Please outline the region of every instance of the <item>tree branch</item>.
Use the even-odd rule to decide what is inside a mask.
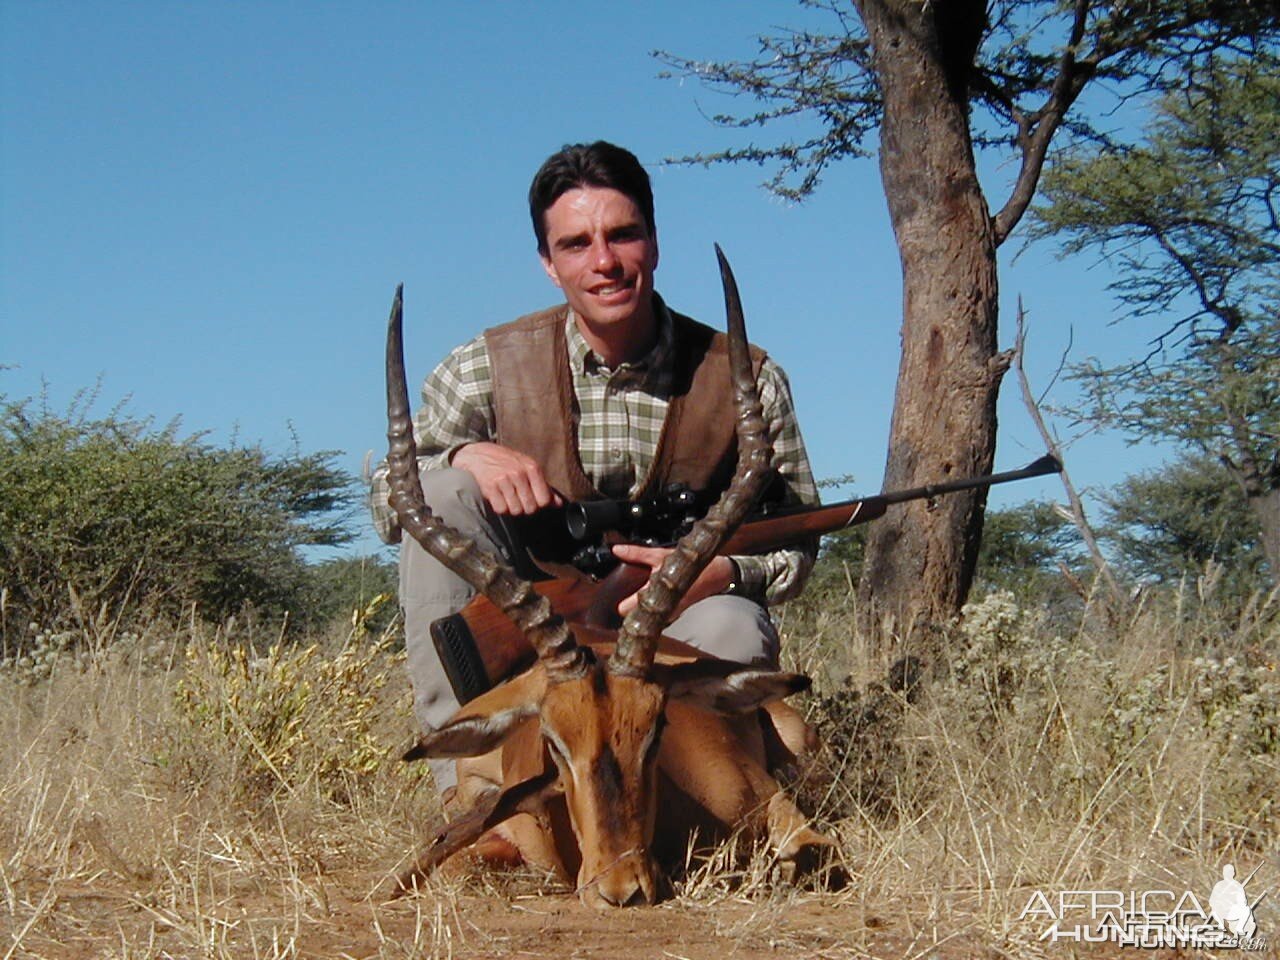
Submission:
[[[1225,328],[1221,334],[1228,337],[1240,327],[1244,320],[1238,307],[1222,304],[1220,296],[1212,296],[1209,291],[1207,281],[1191,260],[1180,251],[1168,238],[1164,230],[1152,225],[1152,235],[1156,242],[1181,269],[1191,282],[1204,311],[1220,320]]]
[[[993,229],[996,246],[1001,245],[1021,219],[1035,194],[1048,148],[1068,109],[1077,98],[1096,68],[1091,61],[1076,61],[1076,49],[1083,38],[1089,6],[1088,0],[1075,0],[1073,19],[1069,40],[1059,61],[1059,68],[1048,99],[1029,124],[1024,124],[1024,118],[1018,118],[1018,141],[1023,157],[1019,174],[1009,198],[993,219]]]
[[[1118,605],[1124,603],[1124,597],[1098,544],[1085,514],[1083,503],[1070,479],[1061,447],[1048,429],[1030,385],[1024,366],[1025,344],[1025,312],[1019,295],[1014,353],[1014,363],[1024,403],[1048,450],[1062,465],[1060,475],[1067,497],[1073,522],[1085,543],[1095,568],[1106,583],[1113,598]]]

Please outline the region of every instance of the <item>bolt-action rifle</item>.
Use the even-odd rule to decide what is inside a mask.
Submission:
[[[745,555],[775,550],[882,517],[890,505],[1061,472],[1061,464],[1049,454],[1024,468],[991,475],[917,487],[829,505],[782,508],[746,520],[718,551],[724,555]],[[429,630],[456,696],[462,704],[531,665],[537,657],[522,633],[483,596],[476,596],[460,613],[434,621]],[[540,581],[532,584],[568,622],[613,629],[618,625],[617,605],[647,582],[650,572],[647,567],[619,563],[603,576],[580,575]],[[598,536],[603,529],[620,528],[625,536],[629,526],[624,519],[601,522],[596,512],[584,533],[581,510],[566,514],[571,535]],[[617,518],[626,518],[630,512],[624,507],[606,515]],[[595,545],[591,550],[608,553],[608,546]]]

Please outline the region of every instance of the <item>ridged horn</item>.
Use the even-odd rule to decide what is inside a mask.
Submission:
[[[639,594],[637,606],[625,617],[608,669],[615,674],[643,676],[652,664],[660,632],[667,626],[678,604],[728,536],[737,528],[769,481],[772,452],[751,360],[740,297],[732,271],[719,245],[715,245],[724,291],[727,317],[731,379],[735,396],[738,457],[734,478],[719,500],[676,546]]]
[[[404,362],[402,322],[403,300],[401,283],[396,290],[388,326],[386,358],[390,503],[404,529],[430,554],[490,600],[522,630],[544,664],[552,682],[581,675],[587,665],[586,652],[578,646],[565,621],[553,611],[548,600],[534,590],[532,584],[516,575],[512,569],[475,543],[435,517],[426,505],[419,477]]]

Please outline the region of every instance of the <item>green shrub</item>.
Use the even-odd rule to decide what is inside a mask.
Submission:
[[[305,545],[335,545],[349,540],[344,513],[352,501],[352,478],[333,465],[334,452],[275,456],[256,446],[215,446],[199,434],[181,438],[176,423],[162,429],[115,409],[100,419],[87,414],[89,403],[78,401],[66,415],[57,415],[41,404],[0,398],[0,570],[5,648],[23,645],[31,622],[46,630],[110,621],[123,609],[177,615],[193,604],[203,616],[218,620],[250,603],[268,610],[298,609],[305,601],[309,575],[297,549]]]
[[[1257,521],[1238,482],[1224,466],[1207,457],[1187,455],[1152,470],[1134,474],[1112,488],[1105,500],[1105,525],[1101,534],[1112,546],[1124,572],[1138,581],[1173,584],[1186,577],[1194,578],[1212,570],[1218,582],[1214,585],[1224,596],[1242,602],[1256,591],[1268,589],[1280,582],[1268,567]]]
[[[380,633],[387,629],[398,614],[398,608],[394,600],[398,590],[398,568],[393,562],[372,556],[338,557],[308,566],[305,572],[308,582],[306,608],[310,622],[326,626],[339,619],[365,616],[369,618],[365,626],[370,633]]]

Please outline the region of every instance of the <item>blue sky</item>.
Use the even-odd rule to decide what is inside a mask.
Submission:
[[[296,435],[304,450],[341,449],[341,464],[356,473],[367,450],[385,446],[380,342],[394,285],[405,282],[409,377],[418,381],[452,346],[490,325],[557,301],[538,264],[523,198],[535,167],[563,143],[604,137],[633,149],[654,177],[662,257],[657,286],[674,306],[719,325],[723,310],[711,243],[721,242],[740,279],[749,332],[788,369],[816,475],[857,478],[834,498],[879,490],[898,358],[901,290],[897,257],[874,160],[847,162],[830,171],[816,197],[801,206],[784,204],[759,187],[769,172],[753,167],[689,168],[663,165],[662,158],[743,142],[704,119],[735,104],[691,82],[659,79],[655,47],[708,59],[752,55],[756,33],[816,16],[789,3],[651,3],[91,2],[0,0],[0,365],[0,392],[12,398],[47,392],[56,410],[100,379],[100,412],[128,396],[128,411],[285,451]],[[1020,250],[1016,236],[1002,255],[1002,343],[1012,343],[1015,298],[1022,294],[1032,319],[1028,368],[1042,387],[1070,343],[1072,359],[1118,360],[1141,351],[1142,328],[1116,325],[1105,270],[1086,258],[1059,262],[1049,244]],[[1103,486],[1161,459],[1155,448],[1127,448],[1120,437],[1094,437],[1070,448],[1068,464],[1080,485]],[[997,469],[1019,467],[1042,451],[1011,377],[1004,387]],[[1062,493],[1051,480],[1006,487],[996,504]],[[992,165],[986,182],[993,207],[1001,205],[1014,167]]]

